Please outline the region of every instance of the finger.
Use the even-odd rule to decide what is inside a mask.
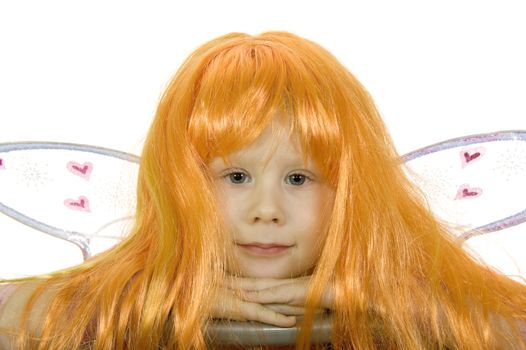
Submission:
[[[259,288],[240,290],[239,297],[244,300],[265,304],[273,303],[280,304],[287,304],[297,306],[301,306],[305,304],[310,276],[300,278],[283,280],[276,280],[284,283],[276,283],[275,286],[267,288],[261,288],[267,281],[263,281]],[[330,283],[322,294],[318,305],[323,309],[333,309],[334,301],[334,286]]]
[[[286,304],[292,306],[301,306],[305,305],[307,294],[307,286],[305,282],[295,281],[294,283],[282,285],[270,288],[260,290],[242,291],[238,294],[239,298],[248,301],[263,304]],[[322,309],[333,309],[334,301],[334,288],[330,285],[323,293],[318,305]]]
[[[244,307],[243,305],[241,316],[248,320],[256,321],[281,327],[291,327],[296,324],[296,320],[295,316],[284,315],[262,305],[255,303],[245,303]]]
[[[266,307],[274,311],[284,315],[296,315],[296,316],[305,314],[305,308],[300,306],[294,306],[283,304],[265,304],[265,308]],[[317,309],[314,309],[314,314],[322,314],[326,312],[326,309],[319,308],[315,308]]]
[[[277,326],[280,327],[291,327],[295,325],[296,321],[294,315],[286,315],[256,303],[242,302],[235,307],[231,308],[223,308],[220,313],[215,313],[213,317],[241,321],[255,321]]]
[[[306,290],[305,286],[300,284],[286,284],[288,285],[283,285],[266,289],[260,290],[247,291],[243,293],[242,298],[247,301],[263,304],[287,304],[293,306],[303,306],[305,302]]]
[[[266,307],[278,313],[285,315],[304,315],[305,311],[303,307],[297,306],[293,306],[285,304],[265,304],[265,308]]]
[[[228,290],[222,290],[220,298],[213,308],[211,313],[212,317],[241,321],[257,321],[281,327],[290,327],[294,325],[296,321],[295,317],[281,314],[257,303],[248,302],[238,299],[233,292]]]

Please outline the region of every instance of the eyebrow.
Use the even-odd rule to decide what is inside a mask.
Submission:
[[[224,162],[222,158],[219,158],[214,161],[212,161],[209,165],[212,169],[217,170],[218,168],[231,166],[235,167],[237,164],[246,165],[244,164],[252,165],[259,162],[259,160],[252,159],[250,158],[248,159],[240,157],[234,158],[229,158],[230,162],[230,165]],[[305,169],[317,173],[319,170],[317,166],[316,166],[315,162],[311,161],[306,164],[304,163],[302,158],[285,158],[284,161],[285,166],[292,166]]]
[[[241,157],[228,157],[228,159],[232,163],[238,162],[241,163],[254,163],[262,161],[259,159],[254,159],[253,157],[243,156],[239,156]],[[306,164],[304,163],[302,158],[300,157],[285,157],[279,160],[282,161],[286,164],[302,164],[303,166],[307,166],[313,164],[313,162],[309,162]],[[223,162],[224,163],[222,158],[219,158],[221,162]]]

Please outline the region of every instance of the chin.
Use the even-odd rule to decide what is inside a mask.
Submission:
[[[246,268],[241,270],[242,277],[257,278],[262,278],[285,279],[298,277],[305,274],[306,271],[295,271],[288,269],[269,268],[265,268],[260,266],[255,266],[252,268]]]
[[[287,279],[310,275],[316,262],[307,263],[306,259],[298,261],[300,259],[292,259],[285,257],[278,259],[248,259],[242,256],[236,256],[235,268],[229,269],[232,274],[247,278],[262,278],[283,279]]]

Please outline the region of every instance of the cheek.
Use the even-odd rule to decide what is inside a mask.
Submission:
[[[305,248],[311,251],[317,251],[322,244],[324,231],[333,203],[333,197],[330,192],[323,192],[314,196],[308,201],[304,200],[299,208],[297,219],[300,226],[301,237],[297,238],[311,246]]]
[[[314,255],[316,255],[321,245],[322,233],[323,229],[322,225],[323,221],[321,217],[321,213],[322,207],[316,203],[311,202],[312,204],[299,206],[296,217],[297,223],[296,236],[296,240],[300,249],[300,253],[304,259],[311,261]]]
[[[237,195],[224,191],[220,201],[221,211],[223,218],[225,222],[231,230],[235,228],[238,224],[242,217],[243,211],[243,205],[244,201]]]
[[[317,230],[323,220],[323,217],[326,210],[326,204],[324,199],[320,194],[308,196],[297,201],[294,209],[293,209],[296,213],[296,218],[298,222],[306,231],[310,231]]]

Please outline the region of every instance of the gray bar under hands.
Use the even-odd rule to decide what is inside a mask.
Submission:
[[[299,326],[284,328],[278,327],[256,322],[243,322],[227,320],[216,320],[209,325],[207,332],[207,337],[210,343],[217,346],[226,345],[251,346],[264,345],[292,345],[296,343],[296,337],[299,331]],[[315,344],[326,344],[331,342],[331,319],[329,315],[322,315],[315,318],[312,329],[312,342]],[[299,316],[297,325],[301,324],[301,319]]]

